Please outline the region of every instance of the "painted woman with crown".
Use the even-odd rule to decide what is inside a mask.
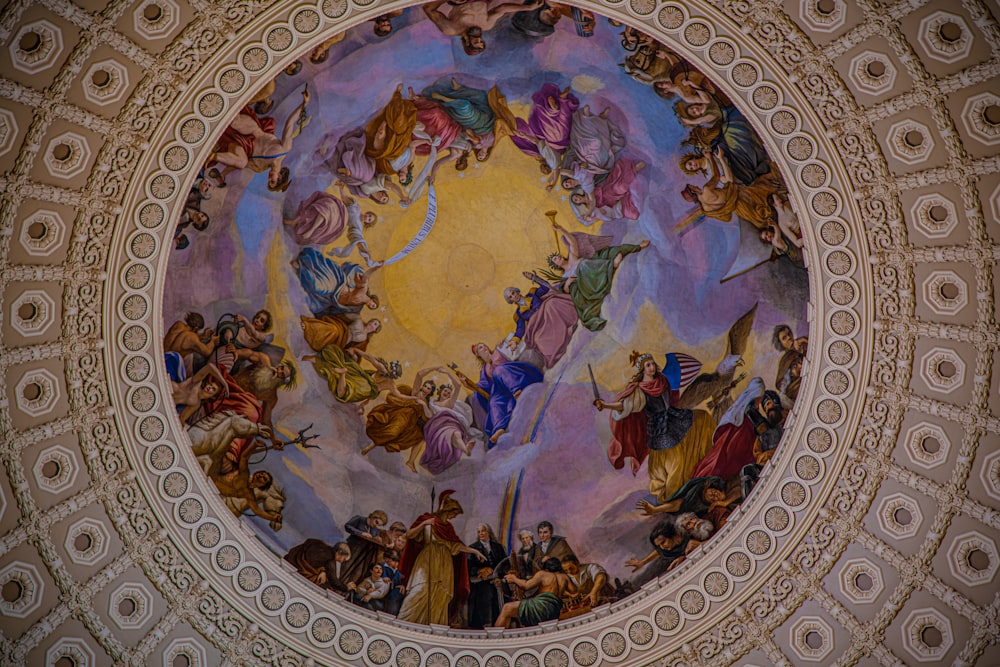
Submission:
[[[688,410],[675,407],[679,399],[683,373],[680,367],[686,360],[696,361],[685,355],[668,355],[668,362],[679,367],[672,373],[674,383],[663,373],[651,354],[633,351],[629,359],[636,372],[629,385],[610,403],[598,398],[593,403],[600,410],[609,409],[612,437],[608,452],[611,463],[617,469],[622,469],[626,458],[631,458],[631,470],[635,476],[648,454],[649,490],[661,503],[673,495],[689,478],[694,467],[711,448],[716,422],[705,410]]]

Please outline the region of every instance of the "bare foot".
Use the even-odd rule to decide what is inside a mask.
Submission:
[[[500,438],[506,433],[506,429],[499,429],[491,436],[490,441],[491,443],[496,444]]]
[[[297,259],[293,259],[290,263],[290,266],[297,271],[300,267],[300,265]]]
[[[640,242],[639,246],[643,249],[648,248],[651,242],[647,239]]]
[[[304,355],[302,358],[303,361],[314,361],[316,357],[314,356],[316,355]]]
[[[409,469],[415,473],[417,472],[416,466],[415,466],[414,462],[410,461],[406,461],[406,465]]]
[[[518,399],[521,394],[523,390],[519,390],[515,392],[514,392],[513,396],[515,400]]]
[[[365,456],[376,446],[374,442],[372,444],[366,447],[361,450],[361,455]]]
[[[465,452],[466,456],[470,456],[472,455],[472,451],[475,445],[475,441],[470,441],[466,443]]]

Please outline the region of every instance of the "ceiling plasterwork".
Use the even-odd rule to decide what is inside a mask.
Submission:
[[[540,628],[482,633],[406,624],[333,601],[285,566],[225,509],[192,455],[174,414],[161,361],[163,279],[178,211],[215,138],[262,85],[327,37],[406,3],[337,1],[265,2],[25,0],[0,9],[0,14],[0,247],[0,364],[6,392],[0,402],[0,616],[0,663],[53,664],[63,655],[81,664],[214,665],[374,664],[478,666],[812,664],[994,664],[1000,655],[997,540],[1000,536],[1000,396],[996,282],[1000,275],[1000,162],[995,149],[1000,112],[1000,28],[990,3],[841,2],[575,2],[644,30],[713,76],[749,117],[782,170],[803,223],[810,280],[810,347],[802,390],[782,446],[756,491],[698,556],[619,604]]]

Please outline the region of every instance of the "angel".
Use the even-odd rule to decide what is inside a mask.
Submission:
[[[727,348],[725,356],[712,373],[703,373],[694,379],[679,398],[677,407],[686,408],[695,408],[707,400],[714,419],[718,421],[733,403],[731,393],[735,386],[745,378],[745,374],[734,377],[738,368],[744,365],[744,355],[757,308],[756,303],[751,309],[737,320],[729,330],[727,337]]]
[[[550,218],[554,229],[566,245],[567,255],[556,252],[549,256],[548,262],[559,289],[571,296],[582,324],[591,331],[601,331],[608,322],[599,316],[604,300],[611,292],[614,275],[624,257],[649,247],[649,240],[644,240],[637,244],[611,245],[612,237],[570,232],[558,224],[554,216]]]

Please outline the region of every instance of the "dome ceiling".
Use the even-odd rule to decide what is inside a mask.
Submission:
[[[5,664],[273,664],[520,665],[671,664],[991,664],[998,659],[997,541],[1000,529],[1000,392],[996,380],[1000,106],[1000,29],[987,4],[880,7],[838,0],[770,5],[582,2],[550,31],[520,17],[501,19],[478,56],[438,33],[420,7],[340,2],[213,5],[164,0],[103,4],[81,1],[12,4],[0,11],[0,170],[2,174],[2,362],[7,394],[0,407],[5,475],[0,478],[0,646]],[[311,582],[280,556],[308,538],[338,541],[347,518],[379,507],[408,527],[449,488],[466,512],[453,523],[468,544],[478,522],[496,523],[502,542],[548,518],[585,559],[626,580],[625,557],[645,555],[654,521],[631,508],[639,499],[660,505],[674,490],[659,487],[652,455],[634,477],[605,458],[612,430],[592,406],[593,390],[610,402],[630,381],[630,350],[646,351],[687,381],[690,354],[711,370],[725,358],[727,331],[750,321],[738,396],[754,376],[789,395],[788,360],[770,347],[773,327],[784,322],[810,341],[781,446],[724,527],[664,576],[635,579],[636,593],[532,628],[474,630],[468,617],[447,625],[361,610]],[[379,323],[366,354],[406,362],[400,384],[427,366],[437,385],[447,381],[446,361],[475,376],[471,343],[499,344],[514,325],[504,287],[531,288],[521,271],[541,273],[550,252],[583,242],[633,248],[587,311],[578,284],[565,289],[580,326],[566,328],[552,350],[528,333],[527,357],[496,367],[539,376],[519,387],[505,428],[473,419],[488,432],[479,440],[457,420],[463,452],[425,426],[413,450],[360,453],[379,401],[355,412],[330,366],[330,321],[329,259],[354,200],[379,218],[365,233],[369,257],[344,255],[370,274]],[[275,451],[248,471],[269,470],[284,494],[281,517],[236,516],[215,469],[206,477],[170,401],[163,354],[188,310],[226,336],[226,313],[252,314],[270,310],[273,337],[260,346],[233,328],[241,361],[212,360],[237,376],[240,363],[278,364],[285,350],[299,372],[296,389],[281,393],[271,419],[278,438],[289,441],[302,428],[321,447]],[[763,195],[776,221],[801,226],[801,258],[766,247],[753,225],[693,217],[680,189],[708,178],[680,170],[685,138],[720,150],[711,163],[781,174]],[[569,105],[574,98],[580,111],[563,127],[572,152],[583,147],[581,127],[621,138],[594,186],[554,181],[551,189],[522,127],[520,149],[505,133],[538,114],[535,104]],[[257,108],[295,129],[288,187],[243,168],[234,142],[216,138],[270,92],[274,109]],[[359,176],[367,162],[344,157],[344,136],[368,125],[367,147],[380,142],[379,119],[411,113],[443,125],[406,159],[385,148],[387,186]],[[492,151],[484,129],[443,137],[448,122],[461,124],[461,96],[480,98],[497,118]],[[209,225],[175,226],[206,161]],[[681,102],[660,99],[642,80],[654,65],[639,58],[667,62]],[[705,90],[727,118],[722,131],[692,117]],[[628,25],[659,43],[626,51]],[[390,36],[373,35],[371,19],[395,11]],[[309,226],[310,200],[326,226]],[[565,229],[554,239],[546,211]],[[422,169],[443,157],[433,180]],[[491,396],[504,390],[484,374]]]

